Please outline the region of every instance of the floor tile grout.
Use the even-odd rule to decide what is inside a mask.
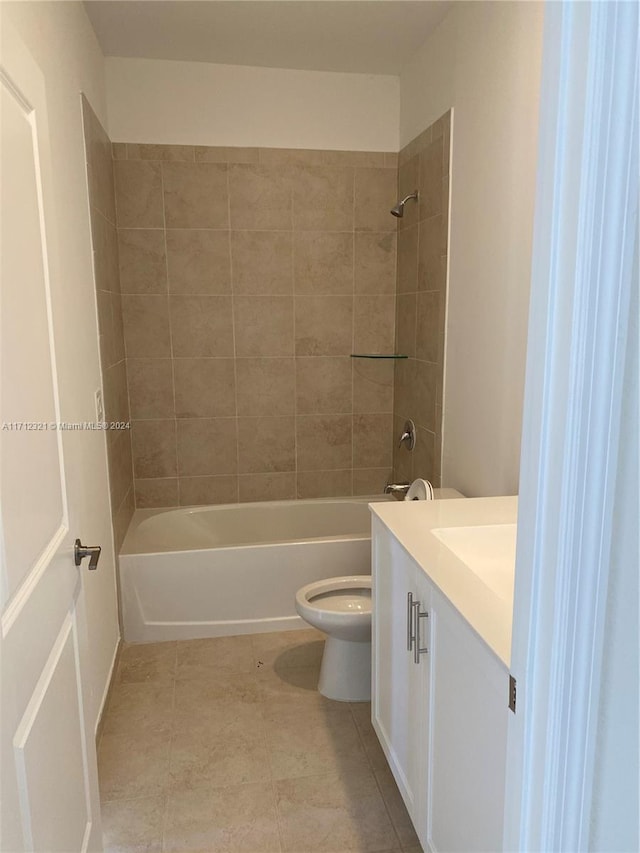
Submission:
[[[276,787],[274,778],[264,717],[263,698],[258,684],[258,704],[260,708],[261,733],[269,770],[269,781],[271,792],[274,812],[276,819],[279,852],[281,853],[284,849],[280,816],[278,806]],[[258,652],[255,641],[258,635],[250,635],[250,642],[254,669],[253,670],[254,677],[257,678],[258,660]]]
[[[164,851],[165,847],[165,836],[168,817],[169,806],[170,788],[171,761],[176,727],[175,725],[177,673],[178,665],[178,644],[176,641],[175,650],[174,673],[172,696],[171,721],[171,733],[167,763],[167,773],[165,781],[164,803],[160,836],[161,850]]]
[[[384,794],[380,785],[372,759],[366,747],[361,731],[354,714],[352,706],[350,710],[358,735],[361,746],[365,754],[370,771],[385,808],[389,822],[392,827],[397,840],[398,846],[402,849],[401,841]]]

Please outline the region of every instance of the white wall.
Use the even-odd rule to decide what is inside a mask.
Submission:
[[[2,4],[2,15],[9,20],[42,71],[46,82],[48,124],[53,166],[51,196],[56,215],[53,233],[48,234],[52,275],[52,306],[62,421],[95,421],[94,392],[101,384],[98,349],[98,338],[80,93],[84,91],[102,122],[106,118],[106,105],[103,57],[81,2],[20,2]],[[89,636],[89,672],[86,686],[92,719],[97,721],[119,635],[115,581],[115,568],[109,507],[105,433],[72,431],[63,434],[72,534],[91,544],[104,546],[98,570],[89,574],[85,561],[81,570]]]
[[[446,358],[443,465],[443,485],[455,487],[470,497],[517,493],[527,325],[536,161],[539,87],[541,67],[543,3],[520,2],[457,3],[401,75],[400,143],[402,147],[450,107],[454,108],[453,131],[448,333]]]
[[[222,65],[205,63],[134,59],[107,57],[107,84],[109,131],[112,141],[223,146],[300,148],[342,150],[398,151],[399,79],[391,76],[321,72]]]

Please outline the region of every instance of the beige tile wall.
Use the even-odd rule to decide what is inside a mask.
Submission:
[[[114,180],[110,140],[84,96],[82,101],[91,219],[91,225],[98,318],[101,366],[106,421],[129,422],[129,406],[119,273],[118,244],[116,225]],[[116,553],[118,552],[134,509],[133,473],[130,430],[110,430],[106,434],[112,518]]]
[[[136,506],[141,507],[380,493],[392,469],[393,362],[350,359],[353,351],[390,352],[394,347],[397,223],[389,213],[397,194],[397,154],[117,144],[113,144],[121,290],[131,412]]]
[[[407,202],[404,218],[399,219],[396,309],[396,348],[410,357],[395,365],[394,437],[401,434],[405,419],[411,418],[417,427],[417,444],[412,454],[404,447],[394,447],[394,478],[396,482],[413,480],[418,477],[427,478],[436,486],[441,486],[442,408],[445,331],[451,116],[449,111],[404,148],[399,155],[398,194],[401,198],[418,188],[420,194],[419,203]]]

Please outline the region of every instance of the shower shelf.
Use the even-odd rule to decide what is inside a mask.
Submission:
[[[354,354],[351,354],[351,358],[378,359],[407,359],[409,355],[401,354],[369,354],[358,353]]]

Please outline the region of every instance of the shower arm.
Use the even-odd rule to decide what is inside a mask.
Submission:
[[[400,205],[404,205],[407,201],[411,199],[415,199],[417,201],[419,197],[419,193],[418,190],[413,191],[415,192],[409,194],[399,202]]]

